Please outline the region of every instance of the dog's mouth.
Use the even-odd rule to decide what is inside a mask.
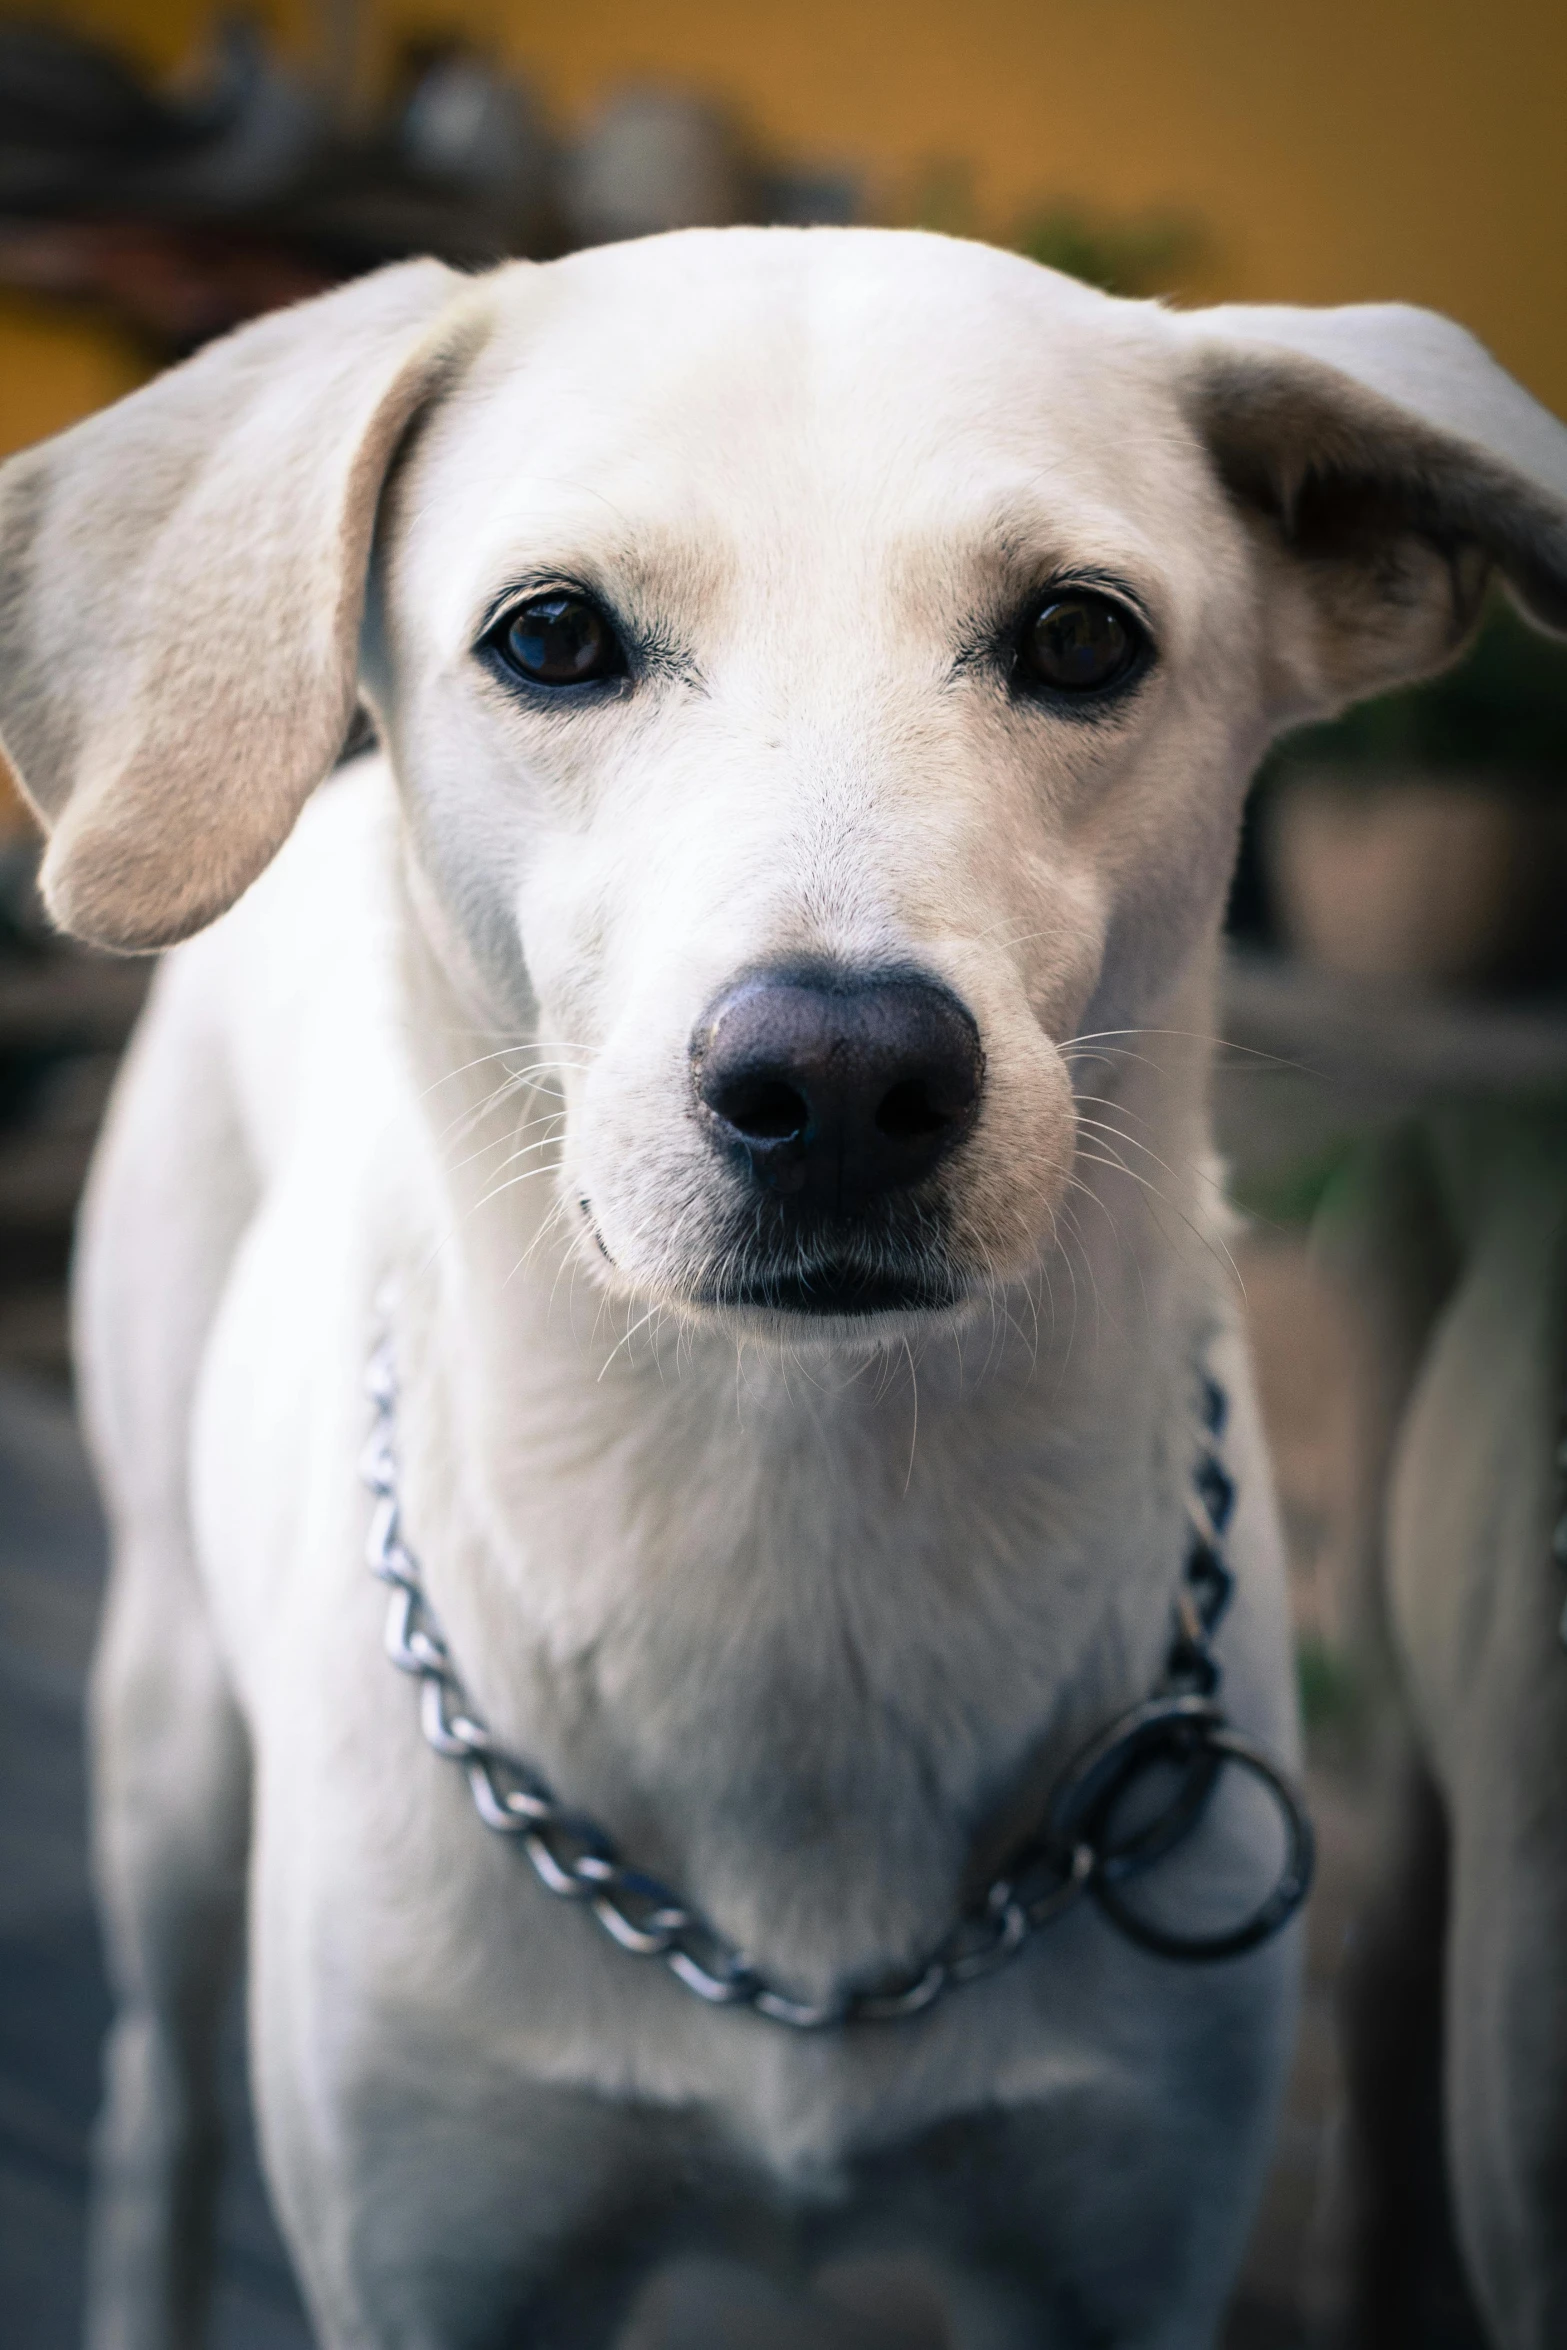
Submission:
[[[696,1281],[692,1302],[700,1308],[797,1324],[872,1323],[945,1314],[964,1302],[971,1284],[949,1249],[943,1212],[929,1206],[919,1213],[888,1205],[868,1218],[803,1217],[785,1204],[771,1204],[740,1231],[731,1226],[730,1245],[713,1253],[707,1277]]]
[[[945,1316],[965,1307],[974,1295],[974,1281],[952,1257],[936,1220],[927,1216],[923,1230],[913,1235],[884,1218],[874,1233],[800,1229],[799,1219],[772,1210],[737,1230],[738,1218],[716,1242],[711,1234],[703,1251],[707,1266],[694,1268],[667,1301],[699,1315],[761,1320],[777,1331],[780,1325],[873,1324]],[[588,1197],[578,1199],[587,1239],[605,1262],[619,1271]]]
[[[751,1311],[815,1319],[858,1319],[944,1312],[963,1302],[964,1288],[949,1275],[938,1276],[929,1270],[875,1271],[850,1263],[828,1260],[812,1265],[752,1274],[745,1278],[713,1284],[699,1292],[694,1302],[711,1309]]]

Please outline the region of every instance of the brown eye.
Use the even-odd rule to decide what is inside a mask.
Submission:
[[[1021,683],[1044,686],[1056,693],[1078,696],[1105,691],[1125,678],[1138,663],[1146,641],[1140,628],[1125,609],[1105,596],[1085,591],[1050,597],[1025,628],[1018,650],[1017,671]]]
[[[621,643],[604,615],[584,597],[561,590],[537,597],[512,610],[491,639],[507,665],[519,676],[532,684],[555,687],[585,684],[624,674],[626,663]]]

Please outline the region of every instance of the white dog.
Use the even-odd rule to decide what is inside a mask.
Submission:
[[[94,2350],[162,2350],[193,2338],[212,2168],[212,2029],[247,1901],[254,2077],[267,2174],[319,2335],[332,2350],[576,2343],[1196,2346],[1210,2342],[1249,2222],[1292,2035],[1293,1909],[1307,1866],[1286,1783],[1295,1737],[1279,1545],[1223,1256],[1204,1108],[1218,927],[1247,778],[1277,729],[1450,658],[1496,565],[1538,617],[1567,621],[1567,437],[1456,328],[1413,310],[1170,312],[1113,300],[996,251],[911,234],[694,232],[468,280],[421,262],[256,324],[4,473],[0,725],[51,834],[45,888],[67,929],[133,951],[175,942],[116,1101],[86,1216],[81,1366],[117,1555],[95,1691],[98,1864],[117,1980],[89,2318]],[[305,815],[363,691],[383,740]],[[1185,1965],[1160,1940],[1254,1948]]]

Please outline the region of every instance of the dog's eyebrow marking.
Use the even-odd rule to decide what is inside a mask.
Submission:
[[[1157,625],[1157,595],[1141,584],[1112,558],[1102,553],[1079,555],[1071,551],[1068,532],[1041,519],[1007,516],[973,542],[968,552],[969,565],[994,580],[993,601],[1010,607],[1051,591],[1090,588],[1110,594],[1125,602],[1150,633]]]
[[[1052,591],[1093,590],[1122,601],[1157,650],[1163,638],[1167,596],[1152,548],[1141,547],[1137,523],[1097,501],[1085,511],[1068,487],[1052,496],[1060,468],[1054,465],[1026,473],[975,502],[965,519],[943,531],[942,566],[949,581],[967,581],[963,591],[971,612],[966,627],[960,621],[951,681],[995,653],[1005,632],[1020,621],[1026,607]],[[928,562],[929,545],[922,545],[920,555]]]

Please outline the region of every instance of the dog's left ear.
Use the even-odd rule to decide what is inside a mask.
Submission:
[[[1182,398],[1232,495],[1253,515],[1276,570],[1271,644],[1282,719],[1323,712],[1440,668],[1460,651],[1476,623],[1487,582],[1498,571],[1518,604],[1540,627],[1567,633],[1567,431],[1454,323],[1422,309],[1379,304],[1318,311],[1280,307],[1225,307],[1170,320],[1182,344]]]

